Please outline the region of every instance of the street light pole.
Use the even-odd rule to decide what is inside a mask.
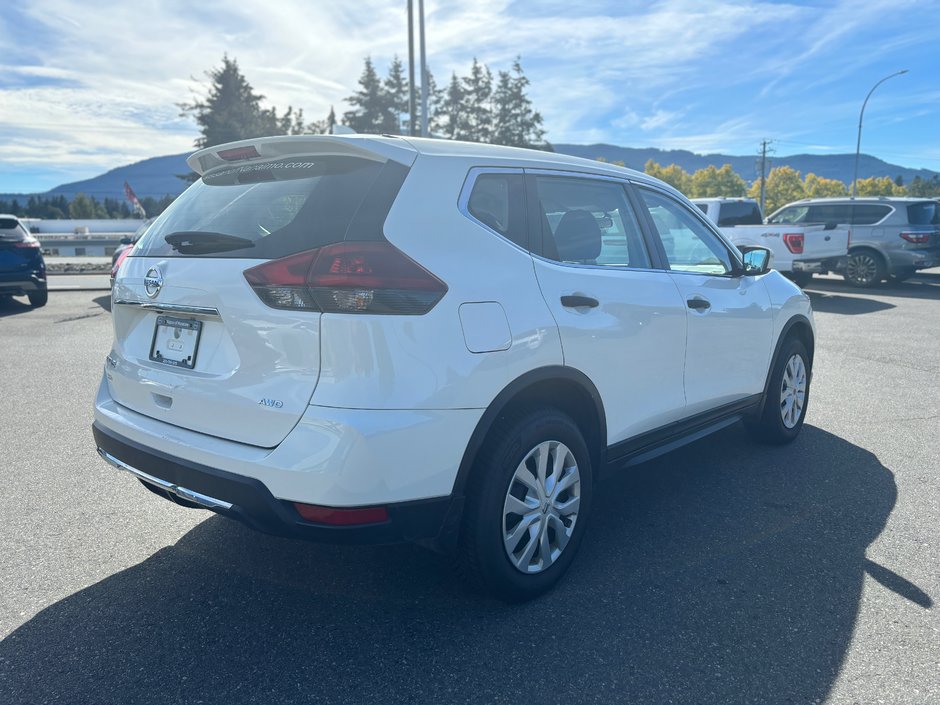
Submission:
[[[891,78],[907,73],[908,69],[904,69],[887,76],[883,78],[875,84],[869,92],[864,101],[861,109],[858,128],[857,146],[855,158],[855,162],[852,186],[852,199],[856,198],[857,192],[858,169],[859,161],[862,126],[864,111],[868,101],[875,89],[880,85]]]
[[[421,94],[420,93],[421,109],[421,137],[428,137],[428,81],[426,60],[425,41],[424,0],[418,0],[419,26],[419,39]]]

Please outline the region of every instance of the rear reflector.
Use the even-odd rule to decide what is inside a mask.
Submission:
[[[326,313],[353,313],[419,315],[430,311],[448,290],[443,282],[387,242],[344,242],[270,261],[245,271],[243,275],[263,302],[274,308],[319,311]]]
[[[221,150],[217,152],[218,157],[226,161],[236,161],[254,158],[260,158],[260,155],[254,146],[243,147]]]
[[[350,509],[328,507],[298,503],[293,504],[302,518],[307,521],[338,526],[350,526],[382,523],[388,521],[388,514],[386,508],[382,506]]]
[[[804,233],[784,233],[782,238],[789,251],[794,254],[802,254],[804,249]]]
[[[900,237],[911,243],[920,244],[928,243],[930,240],[931,232],[901,232]]]

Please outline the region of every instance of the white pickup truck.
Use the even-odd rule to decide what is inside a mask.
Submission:
[[[761,246],[770,249],[773,255],[772,267],[802,285],[809,281],[813,273],[825,273],[835,269],[840,259],[847,256],[850,239],[850,230],[836,228],[834,224],[804,226],[784,225],[765,225],[759,206],[753,199],[737,198],[698,198],[691,201],[737,246]]]

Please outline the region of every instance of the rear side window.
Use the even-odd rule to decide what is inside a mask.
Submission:
[[[771,224],[795,224],[805,222],[809,210],[809,206],[795,206],[785,208],[771,216],[767,221]]]
[[[541,220],[542,256],[560,262],[620,267],[649,268],[650,262],[642,237],[637,217],[627,198],[623,185],[613,182],[583,178],[536,176],[535,183],[541,212],[536,216]]]
[[[720,204],[718,227],[732,227],[740,225],[759,225],[763,222],[760,209],[756,203],[746,202],[725,202]]]
[[[708,204],[700,203],[695,203],[695,204],[703,213],[707,215],[708,213]]]
[[[25,228],[18,220],[11,218],[0,218],[0,240],[11,242],[20,242],[30,236]]]
[[[854,207],[854,219],[850,221],[838,221],[841,222],[847,222],[858,225],[871,225],[879,222],[885,218],[892,210],[889,206],[860,204]]]
[[[383,223],[409,169],[393,161],[383,163],[354,157],[317,156],[289,158],[259,163],[235,164],[210,171],[184,193],[151,225],[131,256],[199,256],[274,259],[345,240],[383,240]]]
[[[908,223],[912,225],[940,225],[940,203],[936,202],[922,202],[907,206],[908,219]]]
[[[467,210],[477,220],[521,247],[527,250],[527,225],[525,207],[525,195],[524,178],[521,173],[485,173],[476,178],[467,203]]]

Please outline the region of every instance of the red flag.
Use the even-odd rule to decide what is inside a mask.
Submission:
[[[127,181],[124,181],[124,190],[126,199],[134,206],[135,211],[139,212],[144,217],[146,217],[144,210],[135,193]]]

